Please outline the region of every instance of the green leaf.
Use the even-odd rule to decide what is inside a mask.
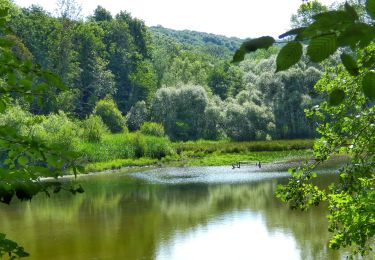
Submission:
[[[28,90],[32,88],[32,81],[28,79],[21,79],[20,84],[26,88]]]
[[[355,49],[357,44],[360,44],[361,47],[366,47],[375,37],[375,31],[373,27],[367,24],[363,23],[357,23],[347,27],[344,31],[342,31],[337,40],[339,46],[349,46],[353,49]]]
[[[329,104],[332,106],[337,106],[341,104],[344,100],[345,96],[345,92],[343,90],[339,89],[334,89],[329,95]]]
[[[38,106],[40,106],[41,107],[44,103],[43,97],[39,96],[37,98],[37,102]]]
[[[345,10],[348,15],[354,20],[358,20],[359,18],[357,13],[354,7],[353,7],[346,2],[345,5]]]
[[[242,45],[241,47],[246,53],[253,52],[259,49],[267,49],[272,46],[275,42],[274,38],[269,36],[264,36],[262,37],[261,37],[245,41]]]
[[[74,151],[66,151],[65,153],[64,151],[64,156],[68,158],[69,159],[73,159],[79,157],[80,154]]]
[[[34,102],[34,96],[32,95],[24,95],[24,98],[26,102],[30,103],[30,104]]]
[[[6,102],[4,102],[1,98],[0,100],[0,113],[3,113],[6,109],[7,105]]]
[[[331,11],[327,12],[321,13],[314,16],[315,21],[302,32],[302,38],[306,38],[310,39],[316,37],[321,37],[330,33],[336,33],[342,31],[350,25],[355,24],[355,20],[348,12],[344,11]]]
[[[24,156],[20,156],[17,161],[18,161],[18,163],[22,166],[26,166],[28,164],[29,160],[28,158]]]
[[[59,158],[57,156],[51,155],[49,157],[48,155],[47,161],[48,165],[53,167],[57,167],[55,168],[59,167]]]
[[[277,67],[276,72],[285,70],[289,68],[298,62],[302,56],[303,50],[302,44],[298,42],[290,42],[284,46],[280,51],[277,57],[276,62]]]
[[[367,0],[366,5],[366,9],[369,14],[370,14],[373,19],[375,19],[375,0]]]
[[[284,33],[279,36],[279,39],[286,38],[284,37],[290,36],[297,35],[297,39],[298,37],[306,28],[307,27],[301,27],[299,28],[292,29]]]
[[[25,252],[23,247],[18,247],[17,251],[14,253],[19,257],[27,257],[31,255],[29,253]]]
[[[344,53],[341,56],[341,60],[347,71],[353,76],[358,76],[359,74],[359,69],[357,64],[353,57],[351,55]]]
[[[275,41],[273,37],[267,36],[262,36],[264,37],[254,38],[256,39],[246,40],[246,41],[242,43],[241,47],[236,51],[233,57],[232,63],[237,63],[243,61],[246,53],[254,52],[259,49],[267,49],[274,44]]]
[[[8,47],[8,48],[13,46],[14,44],[14,42],[12,40],[4,38],[0,38],[0,46],[3,47]]]
[[[367,97],[370,99],[374,99],[375,97],[375,72],[371,71],[372,72],[368,72],[364,77],[362,81],[362,89],[366,97]]]
[[[337,40],[335,36],[333,35],[326,35],[328,36],[323,36],[315,38],[311,40],[307,49],[307,54],[313,62],[320,62],[327,58],[336,51],[337,47]]]
[[[6,18],[0,17],[0,26],[3,27],[7,21]]]
[[[333,23],[340,24],[345,24],[350,23],[355,21],[358,16],[353,15],[352,10],[347,11],[349,10],[346,9],[345,11],[340,11],[342,10],[336,11],[332,11],[324,12],[314,15],[313,18],[315,21],[320,22],[326,23],[332,25]]]
[[[17,77],[15,73],[13,72],[9,73],[8,72],[8,76],[7,83],[11,86],[15,86],[17,83]]]
[[[33,66],[32,62],[30,61],[32,60],[27,60],[23,62],[21,70],[25,73],[29,73],[31,70]]]
[[[85,173],[85,168],[82,166],[78,165],[77,167],[76,165],[76,170],[77,168],[78,172],[83,173]]]
[[[0,17],[4,17],[8,16],[9,8],[4,7],[0,9]]]
[[[38,92],[42,92],[48,89],[49,85],[48,87],[48,84],[44,83],[39,83],[41,84],[36,85],[35,90]]]

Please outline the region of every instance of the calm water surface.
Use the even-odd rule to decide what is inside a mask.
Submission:
[[[0,232],[6,233],[8,237],[22,244],[31,255],[31,259],[125,259],[134,260],[143,259],[172,260],[187,259],[191,260],[226,259],[343,259],[346,253],[330,251],[327,247],[328,234],[324,208],[316,208],[304,213],[292,211],[273,197],[276,185],[286,182],[287,173],[255,172],[255,168],[249,167],[233,170],[228,167],[201,167],[199,168],[178,168],[160,169],[130,174],[111,174],[79,177],[77,181],[82,184],[86,192],[75,196],[62,192],[47,199],[42,193],[28,203],[15,202],[9,206],[1,205]],[[326,182],[333,177],[328,174],[323,176]]]

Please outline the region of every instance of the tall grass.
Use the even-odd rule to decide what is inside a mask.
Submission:
[[[78,151],[87,162],[106,162],[121,159],[132,159],[144,157],[160,159],[165,156],[173,154],[174,152],[172,145],[168,139],[163,137],[150,136],[146,136],[139,133],[123,133],[119,134],[109,134],[104,136],[102,141],[98,143],[83,142],[78,145]]]

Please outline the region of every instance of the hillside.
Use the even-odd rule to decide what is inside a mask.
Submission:
[[[154,35],[160,35],[164,37],[167,37],[182,45],[186,47],[203,48],[212,47],[220,49],[225,52],[234,53],[235,50],[239,48],[243,40],[239,38],[233,37],[228,37],[221,35],[216,35],[211,33],[207,33],[187,30],[176,30],[165,28],[161,26],[156,26],[152,27],[149,27],[149,31]]]

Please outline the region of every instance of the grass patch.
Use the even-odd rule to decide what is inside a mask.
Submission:
[[[314,140],[310,139],[298,139],[294,140],[283,140],[261,141],[240,142],[226,141],[211,141],[203,140],[193,141],[174,143],[174,147],[177,153],[186,152],[186,151],[210,153],[216,152],[227,153],[255,152],[264,151],[278,151],[301,150],[312,149],[313,147]]]
[[[259,161],[263,163],[275,162],[280,161],[288,161],[308,159],[312,156],[312,150],[291,150],[289,151],[273,151],[253,152],[231,153],[225,153],[217,152],[201,154],[198,156],[193,153],[183,153],[178,156],[168,156],[163,158],[162,162],[169,164],[173,164],[183,166],[214,166],[231,165],[238,162],[243,161],[247,161],[255,163]]]
[[[138,159],[118,159],[106,162],[100,162],[88,163],[85,167],[85,172],[89,173],[90,172],[98,172],[108,170],[113,170],[120,169],[124,167],[139,167],[152,165],[158,163],[159,160],[150,158],[140,158]]]

